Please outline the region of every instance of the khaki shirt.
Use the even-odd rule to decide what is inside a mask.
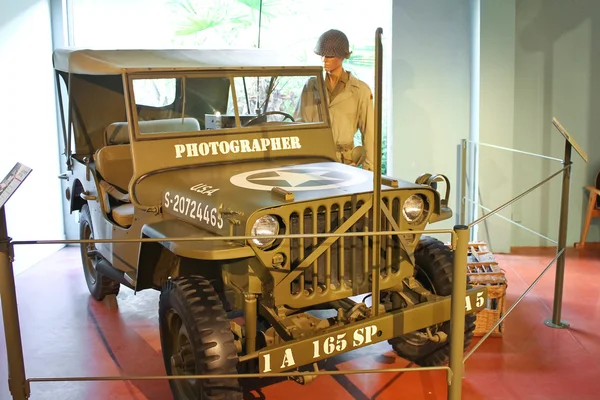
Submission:
[[[334,142],[339,146],[346,147],[350,149],[354,147],[354,136],[357,131],[361,132],[363,146],[366,153],[366,158],[363,165],[363,169],[372,170],[374,155],[374,114],[372,93],[368,85],[348,72],[347,79],[340,79],[333,91],[333,98],[328,102]],[[323,121],[324,117],[317,115],[320,112],[318,90],[316,83],[316,78],[311,78],[305,85],[294,116],[295,120],[308,122]]]

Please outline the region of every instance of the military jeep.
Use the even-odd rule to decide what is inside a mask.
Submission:
[[[67,172],[60,177],[69,181],[66,193],[71,212],[79,211],[82,268],[91,296],[98,301],[118,293],[122,285],[135,291],[154,289],[160,291],[158,315],[164,365],[168,375],[229,375],[250,371],[267,374],[318,367],[318,361],[387,339],[398,355],[423,367],[445,364],[449,357],[450,296],[452,288],[452,250],[439,240],[419,234],[428,224],[450,218],[449,183],[442,175],[423,174],[414,183],[382,176],[380,226],[380,240],[375,240],[373,204],[374,175],[370,171],[336,162],[321,65],[292,65],[276,53],[257,50],[92,50],[58,49],[53,56],[62,114]],[[169,380],[175,399],[242,399],[240,381],[228,378]],[[295,119],[304,84],[316,79],[317,120],[308,122]],[[466,294],[467,306],[464,347],[472,340],[476,312],[487,301],[484,289],[469,289]],[[374,277],[379,280],[379,307],[369,305]],[[447,186],[444,196],[434,188],[434,183]]]

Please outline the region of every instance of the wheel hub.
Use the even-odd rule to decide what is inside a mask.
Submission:
[[[180,369],[183,364],[183,359],[179,353],[178,354],[174,354],[171,358],[171,366],[173,370],[177,370]]]
[[[170,360],[172,369],[180,374],[184,374],[188,373],[192,374],[195,373],[195,363],[192,350],[189,343],[180,347],[178,352],[173,354]]]
[[[95,285],[97,278],[97,273],[95,265],[97,261],[97,251],[94,243],[88,243],[83,246],[83,254],[85,254],[86,258],[84,262],[84,266],[86,274],[86,278],[90,284]],[[94,235],[91,226],[87,225],[85,231],[83,239],[88,240],[94,240]]]

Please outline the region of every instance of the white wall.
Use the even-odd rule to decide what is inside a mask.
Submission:
[[[480,0],[479,73],[479,142],[513,149],[514,103],[515,52],[515,0]],[[513,170],[520,170],[512,164],[519,159],[510,152],[480,145],[478,150],[478,178],[479,192],[469,198],[492,210],[513,198]],[[511,243],[511,223],[495,215],[478,225],[478,239],[487,242],[493,252],[509,252]],[[512,210],[509,206],[498,214],[510,220]],[[478,217],[489,212],[479,207]],[[469,150],[476,150],[475,146],[471,146]]]
[[[600,115],[600,2],[593,0],[569,1],[517,0],[516,19],[515,121],[514,146],[520,149],[562,158],[564,151],[564,139],[551,125],[552,117],[556,116],[580,144],[589,153],[590,161],[587,165],[573,152],[573,161],[567,244],[571,245],[578,240],[586,205],[584,186],[592,183],[600,167],[600,142],[599,138]],[[551,183],[521,201],[515,209],[521,216],[523,224],[556,240],[558,235],[561,179],[556,177]],[[514,171],[515,193],[521,192],[561,168],[561,164],[522,157],[515,161],[517,166]],[[514,230],[512,242],[516,246],[548,246],[553,244],[523,231]],[[589,241],[598,241],[600,237],[599,226],[597,222],[590,228]]]
[[[73,44],[69,37],[69,17],[67,14],[67,0],[50,0],[51,19],[52,27],[52,35],[53,49],[69,46]],[[79,212],[70,213],[70,202],[63,194],[62,199],[62,210],[64,218],[65,239],[79,239]],[[58,154],[60,173],[67,173],[66,157],[63,153],[65,147],[63,142],[60,110],[57,107],[56,111],[58,140],[59,142]],[[63,193],[72,186],[72,181],[61,180],[61,192]],[[63,102],[67,103],[65,99],[68,94],[61,77],[61,84],[63,92]],[[76,244],[71,246],[77,246]]]
[[[33,168],[32,172],[6,206],[7,221],[9,234],[14,240],[35,239],[62,239],[64,235],[59,181],[57,177],[59,169],[58,164],[57,130],[54,88],[54,78],[52,70],[52,40],[50,20],[50,9],[48,0],[0,1],[0,75],[3,79],[0,107],[3,117],[0,132],[0,176],[4,176],[17,161]],[[60,247],[52,245],[34,245],[30,246],[15,246],[15,269],[17,273],[39,261]]]
[[[471,9],[469,0],[450,0],[446,1],[432,0],[402,0],[393,2],[392,29],[392,62],[391,69],[393,97],[392,113],[393,117],[389,150],[389,174],[412,182],[424,172],[445,174],[451,181],[453,190],[456,190],[457,176],[457,147],[461,140],[469,137],[470,121],[471,53]],[[451,228],[456,222],[452,219],[436,224],[436,228]],[[450,205],[454,210],[458,210],[455,193],[451,194]],[[442,240],[450,240],[447,234]]]

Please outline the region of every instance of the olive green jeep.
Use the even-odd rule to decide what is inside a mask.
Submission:
[[[321,65],[291,65],[276,54],[268,51],[153,50],[90,50],[58,49],[53,56],[63,120],[63,132],[68,171],[60,177],[69,181],[66,193],[71,212],[80,211],[80,239],[100,241],[80,244],[83,270],[90,293],[96,301],[118,293],[122,285],[136,291],[151,289],[160,291],[158,317],[165,368],[168,375],[236,374],[249,371],[266,374],[317,367],[318,361],[387,339],[398,355],[423,367],[445,364],[449,356],[450,296],[452,288],[452,250],[436,239],[418,234],[430,223],[451,218],[448,181],[441,175],[424,174],[413,183],[382,176],[380,226],[385,235],[373,236],[373,172],[336,162]],[[239,379],[224,378],[170,380],[175,399],[242,399]],[[485,289],[466,290],[467,312],[464,339],[465,348],[472,340],[476,312],[487,302]],[[306,121],[296,118],[302,91],[308,80],[315,80],[316,120]],[[374,276],[379,279],[379,308],[370,306]],[[444,196],[436,190],[434,182],[446,187]]]

